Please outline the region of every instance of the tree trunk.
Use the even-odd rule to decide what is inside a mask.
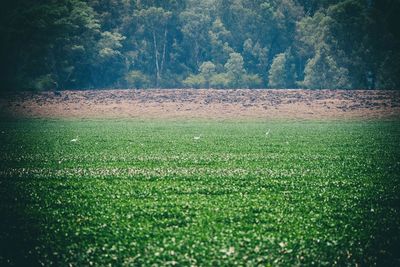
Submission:
[[[196,68],[199,68],[199,47],[197,39],[195,41],[195,46],[194,48],[195,54]]]
[[[160,75],[160,70],[158,56],[157,41],[155,31],[153,31],[153,38],[154,48],[155,58],[156,74],[156,87],[159,87]]]
[[[163,51],[161,64],[160,71],[161,73],[159,74],[162,74],[165,62],[166,54],[167,37],[168,32],[167,25],[165,28],[164,34],[164,38]]]

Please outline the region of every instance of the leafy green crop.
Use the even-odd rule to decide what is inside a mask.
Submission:
[[[399,200],[400,194],[400,122],[264,122],[156,121],[122,120],[74,121],[26,120],[0,123],[0,159],[1,265],[16,265],[35,262],[45,265],[99,266],[112,265],[212,265],[216,266],[233,265],[291,266],[296,265],[399,265],[398,255],[400,232]]]

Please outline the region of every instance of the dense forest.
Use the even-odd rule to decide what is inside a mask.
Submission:
[[[400,87],[400,0],[165,0],[2,0],[0,15],[0,85],[2,91],[17,90],[46,90],[108,88],[266,88],[396,89]]]

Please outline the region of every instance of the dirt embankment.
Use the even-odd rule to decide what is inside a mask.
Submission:
[[[248,90],[244,89],[236,90],[195,90],[191,89],[159,90],[103,90],[50,92],[36,93],[26,93],[0,98],[0,113],[5,116],[36,118],[160,118],[183,119],[196,118],[209,119],[213,118],[220,119],[361,119],[400,118],[400,91],[364,90],[349,91],[345,90]]]

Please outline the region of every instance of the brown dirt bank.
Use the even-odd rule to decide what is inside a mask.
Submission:
[[[366,90],[250,90],[243,89],[237,90],[196,90],[192,89],[160,90],[153,89],[151,90],[98,90],[50,92],[34,93],[24,93],[0,98],[0,113],[4,116],[10,116],[20,118],[137,118],[188,119],[192,118],[207,119],[345,119],[400,119],[400,91]]]

